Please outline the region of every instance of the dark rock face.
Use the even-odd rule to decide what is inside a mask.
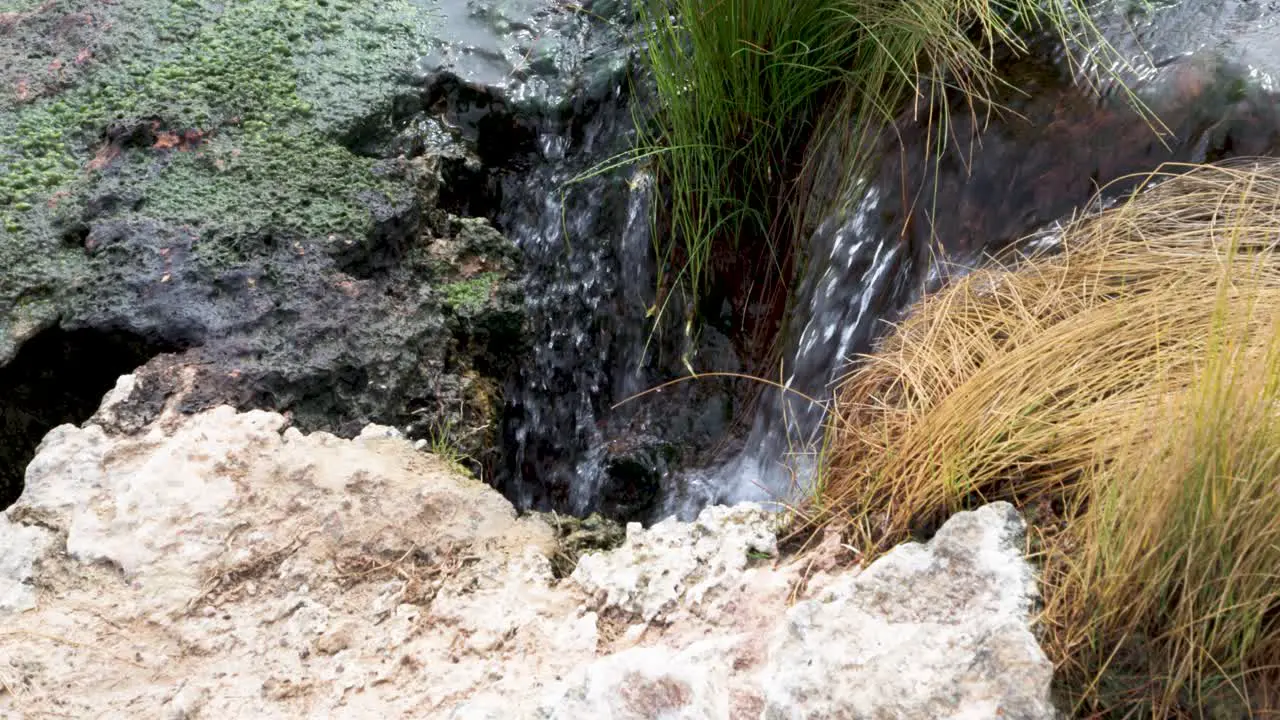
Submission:
[[[302,428],[351,435],[370,422],[396,425],[461,455],[477,470],[493,466],[502,384],[525,344],[519,251],[485,220],[456,217],[440,206],[470,189],[450,186],[475,153],[451,133],[428,134],[412,149],[391,142],[421,116],[425,94],[408,69],[432,41],[425,11],[406,3],[355,2],[336,7],[252,0],[232,6],[197,0],[177,10],[151,0],[126,0],[106,16],[82,0],[39,3],[0,22],[0,57],[30,55],[32,42],[71,65],[94,65],[96,73],[69,71],[53,78],[31,63],[13,65],[18,74],[39,72],[28,92],[0,98],[0,136],[20,152],[0,155],[0,390],[7,403],[0,433],[0,500],[16,494],[30,450],[52,423],[85,421],[116,376],[137,369],[145,405],[180,386],[189,388],[185,411],[219,404],[284,411]],[[49,44],[29,33],[46,26],[64,29]]]
[[[32,378],[26,348],[42,342],[43,334],[26,343],[0,386],[25,406],[35,402],[59,422],[84,420],[117,375],[129,372],[160,350],[191,349],[157,359],[139,370],[140,380],[171,388],[191,384],[183,410],[195,411],[219,404],[286,411],[305,430],[325,429],[348,436],[373,421],[407,427],[414,434],[452,442],[477,463],[492,464],[493,433],[476,430],[493,424],[499,396],[492,390],[506,375],[524,341],[522,299],[514,277],[519,262],[515,248],[483,221],[445,218],[438,238],[425,225],[417,198],[411,195],[373,209],[375,231],[361,242],[335,242],[266,232],[223,239],[215,249],[236,254],[233,261],[209,253],[210,247],[191,229],[149,219],[86,216],[83,249],[89,270],[59,308],[61,333],[73,339],[109,332],[143,341],[153,350],[94,358],[94,343],[66,341],[78,349]],[[79,396],[65,401],[55,393],[85,372],[74,361],[92,369]],[[10,475],[19,473],[31,441],[2,459]],[[4,440],[35,431],[10,425]],[[32,350],[47,361],[51,350]]]
[[[695,340],[685,336],[678,299],[667,309],[665,326],[655,328],[647,312],[654,303],[656,281],[650,233],[653,182],[641,167],[625,164],[595,173],[634,144],[634,111],[645,107],[648,82],[636,75],[629,38],[631,16],[623,3],[593,2],[569,12],[530,2],[515,21],[512,7],[482,12],[480,4],[446,23],[477,39],[470,49],[441,52],[424,59],[429,69],[422,81],[424,106],[466,141],[472,155],[444,159],[440,206],[485,215],[522,250],[530,341],[505,389],[505,411],[502,424],[503,462],[493,475],[500,489],[520,507],[584,514],[595,509],[622,520],[652,520],[666,476],[678,466],[707,457],[724,437],[741,389],[730,379],[710,377],[643,394],[645,390],[689,371],[736,370],[742,367],[725,335],[711,327]],[[399,138],[410,149],[432,135],[429,128],[418,124]]]
[[[407,248],[403,237],[376,238],[332,256],[310,241],[264,238],[251,256],[221,271],[203,265],[191,237],[157,225],[119,225],[109,222],[95,225],[88,241],[102,240],[95,253],[116,251],[90,288],[84,302],[69,309],[62,322],[71,327],[111,324],[166,337],[173,335],[198,348],[180,361],[193,364],[204,384],[190,402],[199,405],[228,401],[240,407],[268,407],[291,410],[300,425],[350,434],[374,419],[401,424],[408,419],[402,406],[428,376],[442,372],[451,348],[450,317],[457,313],[442,287],[445,273],[432,266],[432,238],[414,238]],[[518,337],[520,322],[508,310],[497,314]],[[390,224],[398,229],[414,224],[402,214]],[[509,258],[500,258],[503,273],[513,269]],[[491,307],[490,297],[484,297],[482,309]],[[510,305],[519,296],[502,298]]]

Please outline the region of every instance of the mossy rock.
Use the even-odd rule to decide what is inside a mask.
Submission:
[[[94,194],[95,186],[114,178],[141,185],[137,210],[157,219],[197,225],[286,228],[306,234],[340,233],[358,235],[368,230],[369,211],[358,198],[364,192],[394,192],[395,179],[377,176],[374,160],[350,151],[351,129],[365,127],[407,87],[400,76],[428,44],[429,15],[411,2],[234,0],[230,2],[123,0],[108,19],[89,0],[54,0],[12,15],[16,30],[0,38],[0,57],[24,58],[32,54],[30,35],[44,27],[92,25],[96,30],[55,35],[37,67],[18,64],[21,87],[0,106],[0,224],[12,235],[36,229],[54,198],[64,213]],[[52,80],[47,67],[61,68]]]
[[[410,0],[118,0],[53,0],[29,4],[0,1],[0,61],[27,84],[0,89],[0,366],[10,361],[23,343],[48,326],[125,328],[176,350],[144,368],[143,375],[161,386],[190,366],[202,375],[184,410],[224,404],[287,410],[298,427],[351,434],[370,421],[410,428],[429,409],[437,426],[461,429],[469,455],[491,452],[501,401],[501,369],[490,346],[514,347],[502,333],[522,324],[512,245],[483,220],[450,219],[438,206],[439,164],[420,146],[411,161],[390,140],[423,91],[414,76],[415,61],[433,45],[431,10]],[[433,235],[448,237],[471,256],[492,250],[503,258],[478,267],[432,266]]]

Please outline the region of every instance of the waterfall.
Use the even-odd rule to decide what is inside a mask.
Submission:
[[[622,360],[633,356],[644,324],[642,295],[651,289],[651,274],[634,269],[647,265],[648,235],[648,186],[639,170],[631,168],[584,177],[596,163],[628,148],[634,134],[620,87],[579,127],[549,127],[539,136],[537,165],[525,171],[508,174],[503,183],[503,196],[510,199],[500,211],[499,224],[522,250],[525,266],[525,292],[532,351],[511,386],[507,402],[509,442],[508,492],[523,506],[559,506],[575,513],[586,513],[599,502],[604,472],[603,411],[619,393],[635,389],[642,383],[639,365]]]
[[[679,482],[691,486],[664,499],[663,514],[692,518],[703,505],[794,500],[812,485],[822,441],[823,423],[835,381],[856,354],[867,351],[877,334],[930,284],[939,282],[941,265],[929,257],[913,257],[895,229],[881,220],[881,206],[886,190],[878,185],[851,190],[860,194],[848,212],[835,212],[823,220],[808,239],[805,251],[809,259],[782,333],[784,344],[779,386],[765,389],[741,449],[721,464],[687,473]]]
[[[636,144],[635,116],[650,110],[652,87],[636,74],[624,22],[603,23],[587,12],[558,19],[571,28],[557,44],[546,43],[545,32],[524,29],[529,42],[499,55],[518,60],[536,55],[537,43],[560,48],[554,62],[515,63],[488,98],[457,111],[464,124],[482,126],[486,112],[506,115],[488,124],[489,142],[501,145],[509,128],[529,136],[519,152],[489,162],[498,182],[493,220],[523,251],[529,346],[505,391],[504,460],[496,482],[519,507],[585,513],[597,510],[628,519],[654,520],[673,513],[687,518],[708,503],[793,499],[813,481],[825,410],[841,372],[924,293],[1027,234],[1083,207],[1100,186],[1169,161],[1195,161],[1264,151],[1274,119],[1265,97],[1230,93],[1231,66],[1186,64],[1163,73],[1148,102],[1169,127],[1163,143],[1157,141],[1149,124],[1117,100],[1082,91],[1053,61],[1016,58],[1007,69],[1011,84],[1029,91],[997,99],[1010,113],[991,118],[952,112],[951,144],[937,157],[923,124],[904,119],[881,154],[878,169],[825,217],[816,217],[796,254],[802,261],[777,341],[780,359],[749,416],[741,411],[742,385],[708,376],[652,392],[619,408],[616,403],[686,374],[686,358],[699,371],[742,371],[732,338],[744,328],[707,317],[720,311],[701,307],[702,332],[691,339],[670,319],[683,317],[685,307],[667,307],[663,327],[652,327],[656,274],[651,219],[662,190],[642,164],[609,164]],[[836,183],[815,186],[815,208],[824,204]],[[833,156],[830,178],[846,171]],[[485,158],[486,140],[481,136],[474,149]]]

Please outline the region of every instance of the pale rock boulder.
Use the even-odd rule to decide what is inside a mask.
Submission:
[[[892,550],[861,573],[839,579],[817,597],[793,606],[775,629],[761,680],[767,702],[766,719],[835,717],[968,719],[1001,718],[1012,720],[1055,717],[1048,693],[1053,669],[1027,625],[1039,596],[1034,575],[1023,555],[1025,525],[1008,503],[998,503],[952,516],[928,544],[907,543]]]
[[[953,517],[930,543],[902,545],[861,571],[833,542],[796,557],[779,557],[773,515],[754,505],[706,508],[695,522],[631,526],[622,548],[585,556],[569,579],[552,573],[553,533],[539,520],[523,518],[493,489],[418,451],[393,428],[371,426],[353,441],[291,429],[282,415],[218,408],[187,417],[176,412],[177,398],[151,423],[113,407],[135,389],[126,377],[89,424],[50,431],[29,468],[24,496],[0,517],[0,717],[215,718],[229,719],[358,718],[701,720],[848,718],[1050,718],[1048,663],[1030,631],[1036,580],[1022,553],[1022,523],[1009,506],[999,504]]]
[[[112,404],[128,394],[133,384],[122,380],[95,417],[110,425],[63,426],[50,431],[29,467],[23,496],[0,519],[0,717],[189,717],[256,718],[440,716],[510,666],[510,687],[525,687],[531,708],[543,684],[537,677],[566,671],[581,659],[564,649],[596,644],[575,610],[580,601],[554,591],[548,560],[554,536],[546,524],[518,518],[512,506],[491,488],[418,451],[389,428],[370,427],[355,440],[293,430],[279,414],[218,408],[187,417],[169,409],[150,426],[123,427]],[[519,647],[543,648],[545,653],[526,658]]]
[[[716,601],[731,593],[743,579],[744,570],[752,559],[771,558],[777,555],[776,518],[757,504],[747,503],[733,507],[713,506],[704,509],[694,522],[683,523],[671,517],[646,530],[638,522],[627,525],[625,544],[614,552],[589,554],[581,558],[570,579],[591,598],[592,605],[599,610],[614,609],[635,615],[644,622],[669,621],[682,612],[703,615],[713,610]]]

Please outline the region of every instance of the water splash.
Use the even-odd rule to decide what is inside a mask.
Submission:
[[[807,249],[810,260],[783,333],[786,340],[781,388],[766,389],[741,450],[719,467],[688,472],[673,480],[662,511],[688,519],[705,504],[789,500],[811,487],[816,467],[816,454],[822,438],[825,402],[846,360],[867,349],[881,322],[919,293],[902,291],[913,284],[903,282],[903,273],[911,263],[895,233],[878,220],[883,191],[877,187],[866,188],[851,211],[826,217],[809,239]]]

